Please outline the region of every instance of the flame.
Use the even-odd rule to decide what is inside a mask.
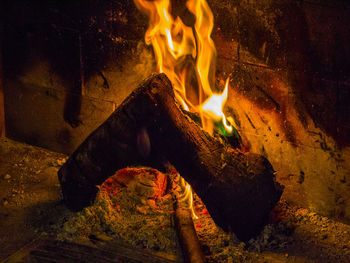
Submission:
[[[179,196],[179,202],[186,202],[187,199],[188,203],[187,204],[192,213],[192,217],[196,219],[198,219],[198,217],[194,211],[193,204],[193,193],[190,185],[186,182],[184,178],[179,175],[181,174],[177,174],[175,178],[175,180],[184,191]]]
[[[226,81],[226,82],[224,90],[221,94],[217,94],[213,93],[202,105],[201,107],[201,111],[204,116],[203,118],[202,116],[202,123],[204,118],[215,120],[217,121],[215,122],[222,122],[222,123],[224,127],[227,132],[231,133],[233,129],[231,125],[229,124],[223,111],[223,107],[227,99],[228,90],[229,78]],[[207,125],[209,125],[213,123],[211,122],[203,122]],[[207,130],[213,130],[213,128],[207,128]]]
[[[156,0],[152,1],[142,0],[134,0],[136,7],[149,17],[149,26],[145,35],[145,41],[147,45],[152,45],[156,59],[158,71],[166,74],[173,84],[174,87],[175,97],[184,110],[198,113],[201,117],[203,129],[212,134],[217,126],[223,134],[231,134],[232,128],[228,122],[222,110],[227,99],[229,78],[226,81],[225,88],[221,94],[212,92],[215,84],[215,73],[216,49],[213,41],[211,35],[214,23],[214,18],[209,6],[205,0],[188,0],[186,4],[187,9],[195,16],[195,23],[191,26],[185,25],[179,16],[174,19],[171,14],[170,0]],[[182,178],[181,183],[184,188],[183,198],[188,200],[194,218],[197,218],[193,210],[193,197],[190,185]]]
[[[227,97],[228,79],[224,90],[221,94],[217,94],[212,91],[215,79],[215,71],[216,49],[213,41],[211,35],[214,23],[214,18],[209,6],[205,0],[188,0],[186,4],[187,9],[195,16],[195,21],[194,25],[190,26],[184,24],[180,17],[173,18],[170,6],[170,0],[157,0],[153,1],[141,0],[133,0],[139,10],[148,15],[149,19],[149,26],[145,35],[145,44],[152,45],[157,63],[158,71],[166,74],[173,84],[176,98],[185,110],[199,113],[202,120],[202,125],[205,130],[211,134],[213,134],[215,127],[218,123],[222,124],[227,133],[231,132],[232,128],[228,123],[223,111],[223,107]]]

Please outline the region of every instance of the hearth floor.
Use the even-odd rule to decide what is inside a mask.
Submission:
[[[143,249],[109,237],[107,232],[106,237],[91,235],[90,243],[83,244],[73,240],[68,241],[62,240],[62,230],[65,224],[78,215],[67,210],[61,200],[60,186],[57,177],[58,168],[66,161],[67,156],[7,139],[0,139],[0,261],[7,262],[20,262],[31,259],[36,262],[105,262],[181,262],[178,250],[173,253]],[[194,220],[195,227],[204,253],[208,262],[350,262],[350,226],[341,222],[313,213],[306,209],[290,206],[283,198],[275,209],[274,222],[268,225],[258,237],[245,244],[240,242],[232,235],[225,233],[216,227],[200,200],[195,200],[195,209],[199,218]],[[61,234],[61,240],[56,240]]]

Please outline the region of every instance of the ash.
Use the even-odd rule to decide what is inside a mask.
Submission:
[[[146,168],[130,168],[138,170],[144,181],[139,178],[134,179],[126,185],[113,182],[109,179],[101,186],[93,205],[84,209],[74,215],[65,222],[58,234],[58,239],[65,241],[76,242],[80,243],[91,242],[91,239],[110,240],[118,240],[128,245],[138,248],[145,248],[165,252],[169,254],[176,254],[177,244],[177,239],[172,217],[173,207],[173,201],[171,195],[169,194],[156,198],[152,198],[154,195],[154,182],[147,180],[149,174],[149,170],[155,170]]]
[[[78,213],[71,212],[64,206],[56,173],[66,160],[67,156],[40,148],[31,146],[6,139],[0,139],[0,260],[4,259],[44,235],[62,240],[70,240],[77,243],[108,243],[118,239],[134,247],[147,247],[158,253],[173,255],[172,259],[176,260],[180,259],[173,221],[173,202],[169,192],[155,198],[155,192],[145,186],[155,184],[145,181],[140,185],[136,181],[124,182],[124,185],[116,187],[117,191],[102,187],[93,206],[89,207]],[[198,219],[193,220],[202,248],[208,262],[350,262],[350,225],[288,203],[282,198],[273,212],[270,222],[258,236],[245,244],[239,241],[233,234],[227,233],[216,226],[205,207],[198,197],[194,194],[194,206]]]
[[[315,213],[307,209],[294,206],[282,199],[277,205],[271,214],[270,219],[270,223],[266,225],[260,234],[246,243],[240,242],[233,233],[226,233],[220,227],[216,226],[204,205],[201,201],[198,196],[194,195],[194,205],[198,219],[194,219],[195,228],[208,262],[319,262],[350,262],[350,227],[349,225]]]

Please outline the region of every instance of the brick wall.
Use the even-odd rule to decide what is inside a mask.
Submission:
[[[277,178],[285,187],[284,198],[295,204],[308,207],[318,212],[347,220],[350,219],[349,137],[350,125],[349,114],[350,64],[350,3],[338,1],[251,1],[210,1],[215,17],[216,24],[213,35],[218,49],[218,77],[221,81],[230,76],[230,90],[228,106],[225,111],[233,116],[247,149],[265,155],[273,165],[277,172]]]

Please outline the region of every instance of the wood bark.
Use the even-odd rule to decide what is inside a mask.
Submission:
[[[205,258],[202,252],[198,238],[193,223],[192,218],[192,214],[191,210],[179,207],[175,207],[175,222],[177,233],[182,250],[184,263],[205,263]]]
[[[233,231],[241,240],[246,241],[259,232],[266,221],[271,210],[280,198],[281,190],[274,181],[273,168],[266,158],[257,154],[243,153],[209,135],[181,111],[174,99],[173,87],[167,77],[163,74],[153,76],[147,80],[128,97],[105,122],[90,135],[77,149],[59,171],[59,175],[64,199],[68,207],[74,210],[78,210],[92,203],[97,191],[96,185],[100,184],[107,178],[114,174],[116,170],[129,166],[150,166],[157,169],[163,170],[163,160],[169,161],[192,187],[205,204],[214,221],[226,231]]]

